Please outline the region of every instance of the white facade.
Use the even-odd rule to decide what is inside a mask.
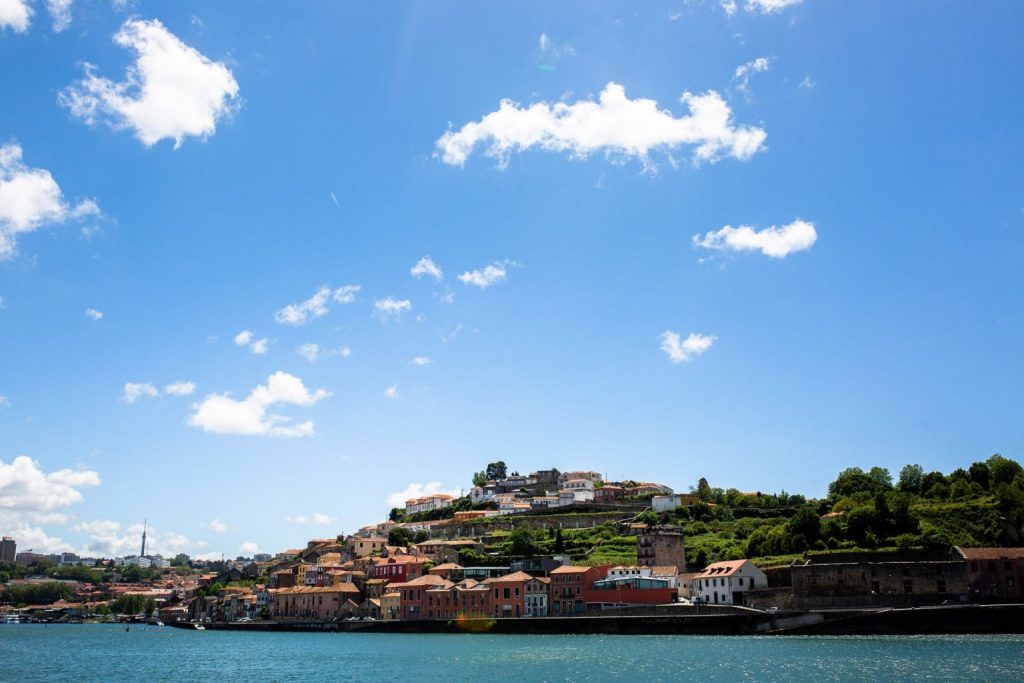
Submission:
[[[678,495],[656,495],[651,500],[651,506],[653,511],[657,513],[671,511],[681,506],[681,497]]]
[[[567,481],[578,479],[585,479],[591,481],[592,483],[602,481],[602,476],[600,473],[592,471],[573,471],[569,472],[561,473],[559,477],[559,484],[564,486]]]
[[[445,494],[434,494],[432,495],[406,501],[405,514],[413,514],[448,507],[452,505],[452,497]]]
[[[749,560],[722,562],[710,565],[690,581],[690,599],[711,604],[732,605],[737,595],[753,589],[767,587],[767,576]]]

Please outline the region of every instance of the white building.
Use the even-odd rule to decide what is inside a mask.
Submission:
[[[681,497],[674,494],[672,495],[655,495],[651,500],[651,506],[653,511],[657,513],[670,511],[682,506]]]
[[[430,494],[432,495],[407,500],[405,506],[405,512],[407,515],[434,510],[451,506],[453,501],[453,497],[446,494]]]
[[[476,504],[492,501],[497,493],[497,484],[490,482],[482,486],[475,486],[470,492],[470,498],[473,503]]]
[[[690,580],[690,599],[710,604],[743,605],[745,592],[754,589],[768,587],[766,574],[747,559],[713,563]]]
[[[573,502],[592,502],[594,499],[594,483],[589,479],[578,478],[566,480],[560,493],[567,491],[573,493]]]

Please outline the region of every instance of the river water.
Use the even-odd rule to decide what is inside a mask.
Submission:
[[[345,681],[481,681],[506,679],[517,682],[635,680],[644,683],[687,680],[822,681],[1024,681],[1024,636],[760,637],[566,635],[562,636],[317,633],[248,633],[232,631],[186,631],[167,627],[133,626],[130,633],[115,625],[0,625],[0,681],[190,681],[194,680]]]

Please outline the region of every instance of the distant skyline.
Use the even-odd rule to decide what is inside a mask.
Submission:
[[[145,518],[150,552],[208,557],[274,552],[377,522],[409,496],[469,490],[472,473],[500,458],[514,471],[585,469],[687,489],[704,477],[714,486],[820,496],[842,468],[917,464],[946,472],[994,454],[1024,458],[1024,328],[1023,63],[1017,34],[1024,6],[798,0],[547,3],[400,3],[392,5],[0,0],[0,472],[0,531],[28,550],[114,556],[138,553]]]

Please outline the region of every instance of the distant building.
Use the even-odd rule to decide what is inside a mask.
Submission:
[[[676,566],[680,572],[685,572],[686,568],[685,545],[684,537],[679,527],[665,525],[647,529],[637,536],[637,564],[641,566]]]
[[[453,497],[446,494],[430,494],[432,495],[407,500],[405,504],[405,514],[409,515],[418,513],[431,511],[451,506],[453,502]]]
[[[955,553],[967,563],[967,576],[971,598],[986,600],[993,599],[1007,599],[1020,600],[1024,595],[1024,548],[967,548],[955,547]]]
[[[768,587],[766,574],[747,559],[713,563],[690,580],[690,597],[705,603],[720,605],[744,605],[744,595],[751,590]]]
[[[651,507],[654,512],[659,513],[673,510],[681,506],[681,497],[674,494],[672,495],[656,495],[651,498]]]
[[[16,542],[12,537],[4,536],[0,542],[0,562],[10,563],[14,563],[17,557],[16,548]]]

